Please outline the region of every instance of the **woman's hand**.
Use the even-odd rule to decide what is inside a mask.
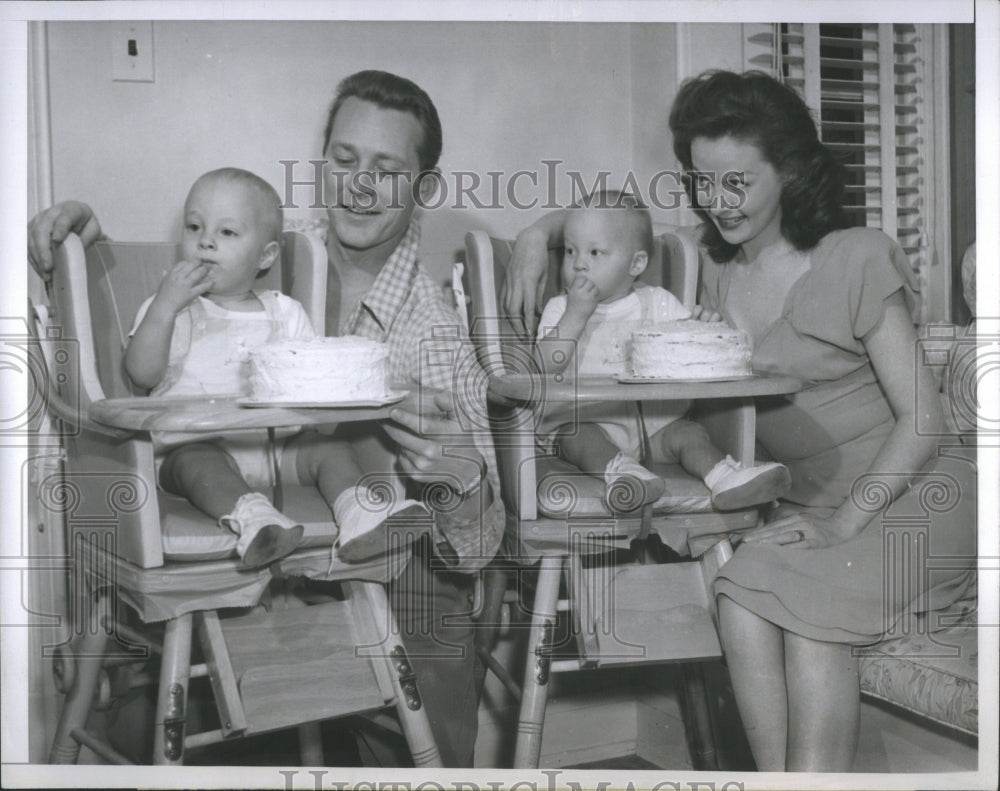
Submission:
[[[460,494],[474,490],[482,480],[485,470],[484,460],[476,449],[462,441],[461,455],[445,455],[444,448],[448,445],[455,445],[457,437],[467,438],[467,433],[455,418],[453,397],[450,392],[424,390],[420,398],[411,397],[390,411],[391,422],[384,423],[384,430],[399,446],[399,463],[402,473],[423,484],[443,482]]]
[[[691,319],[706,322],[719,322],[723,321],[720,312],[707,310],[701,305],[696,305],[692,308],[691,315]]]
[[[537,325],[537,317],[542,308],[541,304],[547,280],[548,266],[548,239],[545,233],[532,225],[517,235],[500,294],[500,303],[505,314],[510,317],[513,325],[526,337],[534,337]]]
[[[28,250],[29,262],[39,275],[47,280],[51,277],[51,271],[53,266],[52,249],[62,243],[70,232],[76,233],[80,238],[85,248],[101,237],[101,229],[99,223],[92,210],[87,204],[77,201],[68,201],[58,203],[36,215],[28,223]]]
[[[744,536],[743,543],[752,544],[771,544],[798,549],[813,549],[834,546],[848,539],[838,522],[828,518],[820,518],[805,512],[797,512],[776,519],[763,526],[747,532]]]

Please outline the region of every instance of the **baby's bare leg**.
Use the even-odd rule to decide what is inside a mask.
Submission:
[[[666,461],[676,460],[686,472],[703,480],[710,490],[713,507],[719,510],[732,510],[769,502],[786,494],[790,484],[789,471],[782,464],[766,463],[746,467],[725,455],[713,445],[704,427],[691,420],[682,419],[669,424],[654,435],[651,441],[652,454],[656,461],[661,453]]]
[[[218,446],[203,442],[180,446],[169,451],[161,466],[159,478],[161,487],[168,492],[184,497],[193,505],[211,517],[217,519],[229,513],[242,495],[252,492],[231,455]]]
[[[653,435],[650,440],[652,457],[655,461],[670,462],[676,461],[688,473],[702,479],[724,458],[724,454],[714,446],[705,428],[693,420],[682,418],[669,424]]]
[[[351,441],[359,468],[367,485],[381,481],[389,481],[401,476],[396,469],[396,452],[394,444],[385,432],[378,425],[354,423],[341,426],[343,433],[338,429],[337,436]]]
[[[426,508],[417,501],[405,499],[396,480],[395,455],[387,435],[375,423],[354,423],[340,425],[332,435],[304,432],[290,439],[286,446],[286,455],[293,448],[296,473],[300,482],[315,484],[333,512],[339,531],[334,561],[359,562],[409,544],[431,529],[432,522]]]
[[[285,453],[294,452],[296,474],[300,483],[316,485],[325,500],[332,504],[339,494],[356,485],[363,475],[351,437],[341,436],[339,431],[329,435],[310,430],[304,431],[288,439]]]
[[[558,428],[554,445],[559,458],[572,464],[584,472],[599,477],[603,476],[609,462],[617,456],[621,450],[610,441],[603,429],[597,424],[576,423]]]
[[[304,528],[276,510],[266,496],[251,489],[232,456],[222,448],[209,443],[195,443],[178,447],[168,452],[160,468],[160,485],[167,491],[184,497],[193,505],[239,536],[236,548],[244,566],[254,568],[265,566],[291,553],[301,542]]]
[[[572,464],[587,474],[602,478],[605,482],[605,504],[611,510],[617,512],[630,512],[659,499],[666,492],[662,478],[641,466],[638,461],[618,448],[598,424],[579,423],[559,429],[554,445],[560,458]]]

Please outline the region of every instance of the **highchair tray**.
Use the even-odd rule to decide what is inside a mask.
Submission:
[[[294,405],[276,406],[248,409],[240,404],[241,396],[227,397],[136,397],[105,399],[93,402],[87,414],[92,420],[112,427],[137,431],[160,431],[207,432],[286,427],[381,419],[388,416],[391,402],[377,406],[309,407]]]
[[[792,393],[802,389],[804,382],[793,377],[775,374],[760,373],[749,377],[716,381],[674,380],[659,380],[625,384],[610,376],[582,375],[574,378],[566,376],[540,376],[533,374],[511,374],[489,376],[488,395],[493,399],[529,403],[542,400],[549,402],[678,400],[752,397]]]

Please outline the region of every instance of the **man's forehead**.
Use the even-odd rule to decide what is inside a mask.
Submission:
[[[348,97],[337,111],[330,135],[330,146],[341,145],[360,151],[416,161],[418,157],[418,148],[422,140],[423,133],[418,120],[409,112],[381,107],[371,102],[354,97]]]

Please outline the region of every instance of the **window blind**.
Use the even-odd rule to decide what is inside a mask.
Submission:
[[[922,287],[927,283],[931,257],[928,229],[929,215],[926,194],[928,153],[924,121],[926,117],[924,42],[918,25],[881,23],[829,24],[782,23],[770,25],[754,25],[747,38],[747,66],[770,72],[799,92],[813,111],[819,108],[818,121],[821,137],[845,166],[845,210],[852,225],[880,228],[898,241],[906,253]]]

